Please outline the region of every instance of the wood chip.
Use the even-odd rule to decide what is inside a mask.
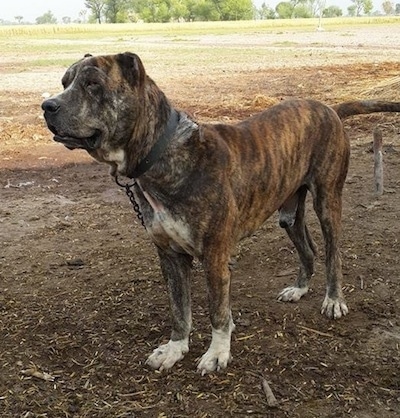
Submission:
[[[272,391],[272,390],[268,382],[265,378],[262,378],[262,387],[265,394],[268,406],[272,408],[277,408],[278,406],[278,402]]]
[[[299,325],[298,326],[298,327],[310,332],[315,333],[322,336],[333,338],[334,336],[331,334],[319,331],[305,326]]]
[[[46,381],[52,382],[56,379],[53,376],[48,373],[39,371],[35,368],[28,368],[30,369],[22,370],[22,374],[26,376],[32,377]]]

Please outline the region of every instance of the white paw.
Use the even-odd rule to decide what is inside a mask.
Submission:
[[[234,327],[233,321],[231,323],[228,331],[212,330],[212,338],[210,346],[206,353],[202,357],[197,367],[203,376],[207,373],[215,371],[220,371],[221,369],[225,369],[232,358],[230,352],[230,348],[231,334]]]
[[[203,376],[207,373],[215,371],[219,371],[226,368],[228,364],[232,358],[229,350],[220,350],[218,351],[210,347],[207,351],[202,357],[197,367]]]
[[[188,338],[183,340],[173,341],[171,340],[166,344],[161,345],[156,349],[153,352],[148,358],[146,364],[155,369],[161,370],[166,370],[172,368],[175,363],[181,360],[184,356],[189,350],[188,343]]]
[[[325,314],[328,318],[334,319],[338,319],[344,316],[348,313],[348,308],[343,298],[332,299],[327,296],[326,296],[323,302],[321,310],[321,314]]]
[[[308,292],[308,286],[301,288],[293,286],[291,286],[284,289],[279,293],[278,298],[279,301],[289,302],[297,302],[302,296]]]

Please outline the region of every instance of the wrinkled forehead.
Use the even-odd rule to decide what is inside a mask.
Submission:
[[[78,74],[82,73],[83,76],[88,77],[92,77],[101,75],[105,76],[109,76],[110,79],[116,81],[121,78],[121,73],[120,68],[118,64],[115,59],[111,56],[89,56],[83,58],[70,66],[67,70],[62,79],[62,83],[64,86],[69,84]]]

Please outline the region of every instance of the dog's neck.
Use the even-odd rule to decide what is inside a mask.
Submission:
[[[148,153],[138,164],[132,172],[128,173],[128,177],[131,178],[137,179],[152,167],[155,162],[159,159],[167,147],[175,132],[179,122],[179,114],[176,110],[171,107],[170,115],[165,127]]]

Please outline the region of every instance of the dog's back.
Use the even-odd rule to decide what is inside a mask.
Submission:
[[[279,209],[303,184],[310,190],[315,189],[316,184],[342,187],[347,171],[350,147],[337,113],[329,107],[319,102],[311,100],[287,100],[236,125],[212,124],[203,125],[203,137],[220,143],[215,152],[221,151],[220,164],[225,165],[224,169],[226,180],[230,185],[239,212],[240,226],[243,230],[243,237],[252,232],[258,227],[274,212]]]

